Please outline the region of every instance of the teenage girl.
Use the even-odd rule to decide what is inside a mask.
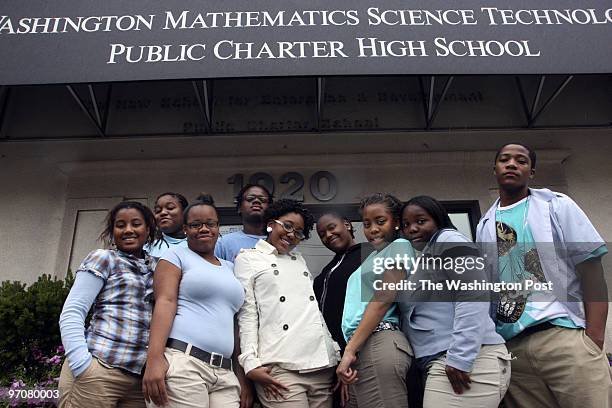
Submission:
[[[375,250],[351,276],[348,281],[342,323],[342,329],[347,343],[342,360],[337,369],[337,375],[342,382],[351,384],[350,404],[362,407],[380,407],[408,408],[406,377],[412,360],[413,352],[405,336],[399,328],[399,311],[395,302],[395,295],[394,291],[374,290],[382,287],[379,284],[399,281],[405,277],[404,267],[393,268],[381,273],[376,267],[378,260],[395,259],[396,255],[414,257],[414,252],[409,242],[399,237],[402,202],[391,194],[377,193],[363,199],[360,206],[363,224],[364,234]]]
[[[153,209],[158,229],[158,234],[155,241],[147,250],[153,256],[159,257],[169,248],[175,246],[187,247],[186,236],[183,227],[184,223],[183,214],[188,205],[187,199],[182,194],[171,192],[166,192],[158,196]]]
[[[354,229],[349,219],[335,212],[331,212],[322,215],[317,222],[316,229],[322,243],[335,254],[334,258],[326,265],[315,279],[313,285],[319,306],[333,339],[340,345],[341,351],[347,346],[343,335],[341,326],[347,282],[352,273],[360,266],[364,258],[372,252],[373,248],[369,243],[356,243],[354,235]],[[335,392],[333,406],[338,407],[342,406],[342,397],[341,392]]]
[[[497,407],[506,392],[510,377],[510,358],[501,336],[496,333],[494,324],[489,314],[489,302],[479,292],[457,291],[421,293],[415,298],[415,293],[402,292],[400,306],[402,321],[402,329],[410,341],[415,353],[416,363],[426,375],[424,402],[424,408],[432,408],[444,406],[463,407]],[[402,211],[403,232],[415,249],[422,251],[423,258],[433,260],[439,258],[440,262],[424,262],[420,265],[456,265],[449,269],[425,270],[423,266],[413,276],[445,282],[450,280],[465,281],[482,281],[485,275],[478,261],[478,251],[472,242],[456,230],[443,206],[436,200],[427,196],[419,196],[408,201]]]
[[[214,254],[215,244],[219,235],[219,221],[217,211],[210,196],[204,194],[184,210],[184,226],[188,247],[173,246],[163,254],[156,269],[154,282],[155,296],[155,307],[151,324],[151,331],[146,369],[143,381],[144,396],[149,406],[224,408],[238,408],[242,399],[251,398],[246,394],[242,394],[239,380],[232,368],[239,369],[231,360],[237,343],[234,315],[242,305],[244,298],[244,291],[240,283],[234,276],[232,263],[218,258]],[[250,389],[245,386],[242,391],[248,393]]]
[[[239,358],[248,378],[254,382],[260,402],[266,408],[296,407],[331,408],[334,370],[339,358],[339,346],[333,341],[318,307],[312,286],[312,278],[304,259],[295,249],[300,242],[308,238],[314,222],[313,216],[296,200],[282,199],[270,204],[263,217],[267,238],[258,241],[253,249],[243,249],[236,258],[235,273],[242,283],[246,292],[245,301],[239,313],[240,336],[242,353]]]
[[[100,237],[105,242],[112,245],[114,249],[99,249],[91,252],[77,269],[75,279],[60,316],[60,331],[67,358],[62,368],[59,381],[60,407],[145,407],[140,376],[146,361],[149,327],[152,311],[152,279],[156,261],[143,250],[144,245],[153,242],[156,230],[155,219],[150,209],[137,202],[126,201],[115,206],[106,217],[106,227]],[[89,326],[85,328],[86,316],[93,305],[93,311]]]
[[[335,212],[331,212],[322,215],[317,221],[316,230],[322,243],[335,254],[334,258],[323,268],[321,272],[314,280],[314,290],[322,313],[333,338],[340,346],[343,351],[347,343],[342,333],[341,325],[347,282],[352,273],[360,266],[362,262],[373,250],[372,246],[368,243],[356,243],[354,235],[354,228],[348,219]]]

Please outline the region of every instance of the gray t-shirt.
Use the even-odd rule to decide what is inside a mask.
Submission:
[[[181,247],[171,247],[160,257],[178,267],[182,273],[179,289],[176,314],[169,337],[186,342],[206,351],[218,353],[228,358],[232,355],[234,344],[234,316],[243,304],[244,298],[244,289],[240,282],[235,278],[233,271],[233,263],[220,258],[221,266],[215,266],[190,249]]]

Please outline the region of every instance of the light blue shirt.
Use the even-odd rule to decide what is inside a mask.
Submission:
[[[482,346],[486,344],[501,344],[505,341],[495,331],[495,325],[489,314],[489,303],[482,300],[469,301],[473,296],[469,293],[463,294],[458,291],[454,301],[447,301],[446,296],[453,294],[452,292],[438,295],[442,301],[436,301],[435,292],[424,298],[406,290],[399,293],[399,307],[401,312],[402,330],[409,340],[417,359],[430,357],[446,350],[446,364],[463,371],[470,372]],[[449,253],[455,253],[454,257],[476,257],[476,246],[462,234],[453,229],[443,229],[436,236],[434,242],[430,242],[422,253],[429,257],[447,258]],[[412,279],[433,278],[439,283],[447,279],[468,281],[473,278],[479,280],[485,272],[474,267],[473,271],[457,273],[453,270],[417,270]]]
[[[215,256],[228,261],[233,262],[241,249],[247,249],[254,248],[257,242],[261,239],[265,240],[267,237],[264,235],[256,235],[246,234],[243,230],[224,235],[218,239],[215,248]]]
[[[374,273],[375,258],[391,258],[395,259],[396,255],[404,256],[405,253],[408,257],[415,257],[414,249],[406,239],[398,238],[382,250],[372,252],[355,272],[348,279],[341,328],[347,343],[354,333],[362,319],[363,315],[368,304],[374,294],[374,281],[383,279],[383,274]],[[397,304],[394,303],[387,311],[382,320],[399,326],[399,314]]]
[[[187,242],[186,238],[175,238],[168,235],[162,233],[162,238],[156,240],[153,244],[145,246],[145,250],[151,255],[155,257],[160,258],[164,253],[168,249],[175,246],[187,248]]]
[[[176,315],[170,332],[169,337],[186,342],[206,351],[222,354],[225,358],[230,358],[234,348],[234,316],[243,304],[244,298],[244,289],[240,282],[235,278],[233,271],[233,263],[221,259],[221,266],[212,264],[190,249],[175,246],[167,250],[161,259],[166,260],[180,269],[182,273],[178,294]]]

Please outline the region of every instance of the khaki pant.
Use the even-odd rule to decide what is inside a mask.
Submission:
[[[306,373],[300,373],[296,371],[287,370],[277,366],[272,366],[270,375],[284,385],[289,388],[289,391],[283,391],[283,396],[287,398],[280,400],[275,400],[266,398],[263,387],[259,384],[255,383],[256,390],[260,403],[266,408],[332,408],[332,390],[335,368],[329,368]]]
[[[166,377],[166,387],[169,403],[165,408],[191,407],[206,408],[225,408],[240,407],[240,384],[234,372],[227,369],[214,367],[196,358],[174,349],[166,348],[164,354],[169,364],[169,368]],[[147,407],[152,408],[157,406],[152,402],[148,402]]]
[[[512,363],[512,376],[510,386],[504,401],[505,408],[533,407],[544,408],[611,408],[612,384],[609,364],[604,352],[586,335],[584,329],[569,329],[561,327],[555,327],[511,340],[506,345],[516,358]]]
[[[446,355],[433,361],[428,367],[423,408],[456,407],[485,408],[494,408],[498,407],[508,388],[510,382],[511,372],[510,362],[511,357],[504,344],[482,346],[479,354],[474,362],[473,368],[469,375],[471,380],[470,389],[460,394],[455,393],[445,372],[446,364]]]
[[[58,385],[60,397],[59,408],[107,408],[116,407],[127,408],[146,407],[142,391],[142,381],[140,377],[134,376],[115,368],[108,368],[99,363],[97,359],[93,358],[92,362],[88,368],[75,379],[66,360],[63,364]]]
[[[411,364],[413,354],[412,349],[404,335],[401,331],[384,330],[371,335],[358,354],[358,359],[355,367],[358,371],[358,381],[350,387],[350,394],[349,407],[370,408],[408,408],[407,383],[407,374]]]

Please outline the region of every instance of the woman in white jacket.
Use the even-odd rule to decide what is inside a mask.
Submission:
[[[268,239],[258,241],[254,249],[243,249],[235,261],[235,274],[245,287],[245,302],[239,313],[241,352],[239,360],[248,378],[255,382],[257,394],[264,407],[291,407],[330,408],[332,403],[332,385],[335,367],[339,359],[339,347],[332,339],[318,307],[312,284],[312,277],[302,256],[294,250],[300,241],[308,238],[314,223],[312,215],[297,201],[283,199],[274,203],[265,211],[264,220]]]

